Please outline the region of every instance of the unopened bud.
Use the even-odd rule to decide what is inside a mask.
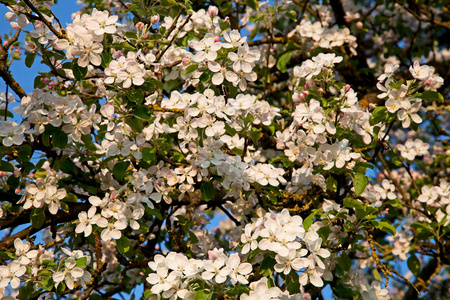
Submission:
[[[10,22],[13,21],[15,21],[17,16],[15,13],[11,12],[7,12],[5,15],[5,19]]]
[[[219,42],[220,41],[220,37],[219,36],[215,36],[214,38],[214,42]]]
[[[215,6],[209,6],[208,10],[208,14],[212,17],[214,17],[218,15],[218,8]]]
[[[323,93],[324,92],[322,88],[319,88],[318,91],[319,93]]]
[[[344,86],[345,93],[346,91],[347,93],[350,89],[351,88],[350,85],[348,85],[348,84]]]
[[[152,24],[158,23],[160,19],[160,16],[159,15],[155,15],[150,18],[152,19],[150,19]]]
[[[18,188],[16,189],[15,190],[15,194],[19,194],[20,193],[20,189]]]
[[[0,171],[0,177],[2,177],[5,173],[2,171]]]
[[[192,61],[188,58],[183,58],[182,61],[183,65],[187,65]]]
[[[144,23],[142,22],[137,22],[135,26],[136,30],[142,30],[144,27]]]
[[[362,29],[363,27],[363,23],[360,21],[359,20],[356,24],[356,26],[358,29]]]

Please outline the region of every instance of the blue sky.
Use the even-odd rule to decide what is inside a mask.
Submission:
[[[11,72],[16,81],[23,87],[26,93],[31,93],[34,89],[33,85],[34,79],[37,76],[40,69],[40,61],[37,57],[34,65],[30,68],[26,68],[24,60],[14,62],[11,67]],[[79,10],[81,6],[77,5],[75,0],[61,0],[51,9],[60,20],[62,24],[71,23],[71,14]],[[8,34],[11,28],[9,22],[5,20],[5,13],[9,11],[4,5],[0,5],[0,35]],[[0,78],[0,92],[5,92],[5,82]],[[25,34],[23,33],[19,39],[22,41]],[[31,30],[31,25],[27,29]],[[9,92],[13,92],[10,89]],[[15,95],[18,101],[17,96]]]

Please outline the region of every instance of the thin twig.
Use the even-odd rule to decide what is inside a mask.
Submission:
[[[67,37],[66,35],[56,30],[53,26],[32,3],[28,0],[23,0],[28,7],[34,12],[38,15],[39,19],[53,32],[58,38],[62,39],[66,39]]]
[[[222,206],[222,204],[221,204],[217,206],[219,207],[219,209],[223,211],[236,225],[236,226],[240,226],[241,224],[229,211]]]
[[[182,25],[178,28],[176,33],[174,34],[169,43],[157,56],[155,60],[156,63],[158,63],[161,58],[168,49],[173,43],[175,39],[181,30],[187,23],[190,19],[192,15],[188,15],[185,19]]]

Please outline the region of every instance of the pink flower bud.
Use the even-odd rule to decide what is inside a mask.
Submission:
[[[218,256],[216,252],[214,251],[208,251],[208,256],[210,260],[215,260]]]
[[[346,91],[347,93],[350,89],[351,88],[350,85],[348,85],[348,84],[344,86],[345,93]]]
[[[0,177],[2,177],[5,173],[2,171],[0,171]]]
[[[305,89],[308,89],[309,85],[308,87],[308,84],[306,84],[302,87]]]
[[[11,12],[7,12],[5,15],[5,19],[10,22],[13,21],[15,21],[17,16],[15,13]]]
[[[20,189],[18,188],[16,189],[15,190],[15,194],[19,194],[20,193]]]
[[[218,8],[215,6],[209,6],[208,10],[208,14],[212,17],[214,17],[218,15]]]
[[[227,17],[229,16],[225,17],[224,21],[228,21],[229,23],[229,17]]]
[[[155,15],[151,17],[151,23],[154,24],[159,22],[160,18],[160,17],[159,15]]]
[[[144,39],[145,39],[149,36],[146,34],[145,34],[140,37]]]
[[[33,179],[35,176],[35,174],[33,173],[31,173],[27,176],[31,179]]]
[[[319,88],[318,91],[319,93],[323,93],[324,92],[322,88]]]
[[[50,81],[50,79],[45,77],[43,78],[41,78],[41,82],[46,83],[44,84],[48,84]]]
[[[137,22],[135,26],[136,30],[142,30],[144,27],[144,23],[142,22]]]
[[[190,63],[190,59],[188,58],[183,58],[182,62],[184,66],[185,65],[188,65]]]
[[[363,27],[363,23],[360,21],[359,20],[356,24],[356,26],[358,29],[362,29]]]
[[[219,36],[215,36],[214,38],[214,42],[219,42],[220,41],[220,37]]]
[[[303,95],[306,97],[308,94],[309,96],[309,92],[307,91],[303,91]]]

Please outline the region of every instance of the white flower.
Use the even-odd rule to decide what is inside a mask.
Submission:
[[[0,288],[4,288],[8,286],[9,283],[13,289],[17,289],[19,286],[21,281],[19,277],[23,276],[26,272],[27,268],[23,265],[22,265],[15,261],[14,261],[9,264],[9,266],[0,266]]]
[[[146,279],[149,283],[153,285],[151,289],[152,293],[158,294],[163,291],[167,291],[173,286],[174,282],[177,277],[175,271],[173,271],[169,274],[168,275],[168,270],[166,266],[164,265],[159,264],[156,269],[156,273],[150,273]]]
[[[8,120],[10,121],[5,121],[0,123],[0,137],[4,137],[2,141],[3,145],[7,147],[9,147],[13,145],[20,145],[23,143],[24,139],[24,133],[26,129],[25,125],[20,125],[15,122],[16,121]]]
[[[53,281],[57,284],[55,284],[56,288],[59,284],[59,283],[65,280],[66,285],[70,290],[74,289],[76,281],[81,278],[85,275],[85,271],[81,268],[80,267],[76,267],[76,262],[75,258],[71,257],[70,257],[65,260],[65,266],[66,267],[61,270],[56,271],[52,276]]]
[[[99,215],[96,215],[96,208],[97,207],[93,206],[88,210],[87,214],[85,211],[79,213],[78,217],[80,221],[75,230],[75,232],[79,234],[80,233],[84,232],[85,237],[88,237],[92,232],[92,224],[96,224],[100,227],[104,227],[108,226],[108,221],[104,218]]]
[[[219,275],[224,276],[229,276],[233,284],[236,284],[238,282],[242,284],[248,284],[248,280],[246,279],[246,275],[249,275],[252,271],[252,267],[250,263],[241,263],[239,257],[240,256],[236,253],[231,254],[226,263],[226,266],[220,271]]]
[[[426,65],[420,66],[419,61],[414,61],[414,62],[413,66],[410,66],[409,70],[413,77],[420,80],[424,80],[430,77],[432,74],[434,70],[429,66]]]
[[[316,267],[310,268],[309,268],[302,273],[299,277],[299,283],[303,286],[305,286],[308,282],[308,281],[313,285],[317,287],[322,287],[324,283],[321,277],[323,276],[324,272],[324,270],[317,266]]]
[[[279,273],[283,273],[286,275],[291,272],[291,268],[297,271],[304,268],[309,266],[309,260],[301,257],[307,254],[307,249],[302,249],[298,252],[292,248],[287,256],[282,256],[278,254],[275,257],[277,263],[274,267],[274,270]]]
[[[24,243],[21,239],[17,238],[14,241],[14,246],[16,250],[16,261],[22,265],[27,265],[31,263],[31,259],[32,259],[36,258],[38,254],[38,250],[30,250],[31,246],[30,242],[28,242],[28,241]]]

